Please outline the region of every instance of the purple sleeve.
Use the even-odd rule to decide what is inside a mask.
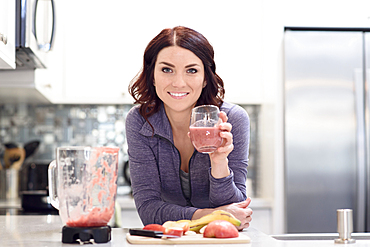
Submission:
[[[242,201],[246,199],[246,184],[248,160],[249,149],[250,127],[249,117],[246,111],[239,106],[235,105],[227,112],[228,121],[232,126],[233,141],[234,147],[233,151],[229,154],[228,158],[230,173],[228,177],[217,179],[211,176],[209,172],[210,182],[210,207],[216,207]]]

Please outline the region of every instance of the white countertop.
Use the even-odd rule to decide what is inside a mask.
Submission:
[[[28,216],[20,215],[7,215],[3,216],[0,216],[0,246],[18,246],[37,247],[42,246],[46,247],[61,246],[74,246],[69,244],[63,244],[61,241],[61,234],[62,224],[59,216],[45,215],[36,216],[32,215]],[[212,246],[229,247],[233,246],[238,247],[240,246],[267,247],[310,247],[314,246],[316,247],[337,246],[333,240],[303,241],[287,241],[277,240],[253,228],[250,228],[240,233],[247,235],[251,238],[251,243],[245,244],[212,245]],[[136,246],[140,247],[145,245],[132,245],[127,242],[125,238],[128,229],[118,228],[112,228],[112,240],[108,243],[98,245],[102,247],[108,246],[112,247],[117,246]],[[357,240],[355,244],[350,245],[351,247],[366,246],[370,246],[370,240]],[[180,245],[184,247],[191,245]],[[158,246],[165,246],[163,245],[155,245]]]

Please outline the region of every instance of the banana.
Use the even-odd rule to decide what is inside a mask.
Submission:
[[[217,210],[209,214],[204,216],[196,220],[181,220],[177,222],[186,221],[190,222],[189,223],[190,229],[192,231],[199,232],[201,228],[202,228],[209,223],[215,220],[224,220],[228,221],[234,225],[236,226],[240,226],[241,222],[230,213],[222,210]]]
[[[189,222],[190,225],[191,220],[179,220],[176,222],[180,223],[185,222]]]

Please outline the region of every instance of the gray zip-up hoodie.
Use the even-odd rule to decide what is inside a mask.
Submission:
[[[200,153],[195,150],[189,162],[190,198],[191,206],[186,206],[187,202],[182,191],[180,176],[180,166],[181,162],[180,153],[174,145],[171,127],[162,103],[159,111],[148,119],[154,128],[154,136],[152,129],[139,112],[139,106],[133,107],[128,114],[126,120],[126,136],[128,144],[128,150],[131,182],[135,203],[140,217],[144,225],[153,223],[162,224],[166,221],[174,221],[182,219],[191,219],[194,212],[200,208],[212,208],[242,201],[246,199],[246,183],[249,147],[250,124],[248,115],[244,109],[239,106],[224,102],[221,108],[228,116],[228,122],[232,124],[232,129],[234,149],[228,156],[230,175],[224,178],[218,179],[211,176],[209,155]]]

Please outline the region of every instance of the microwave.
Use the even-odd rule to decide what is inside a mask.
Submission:
[[[15,37],[16,55],[16,69],[28,69],[47,68],[47,53],[52,50],[55,34],[55,4],[54,0],[16,0],[16,33]]]

